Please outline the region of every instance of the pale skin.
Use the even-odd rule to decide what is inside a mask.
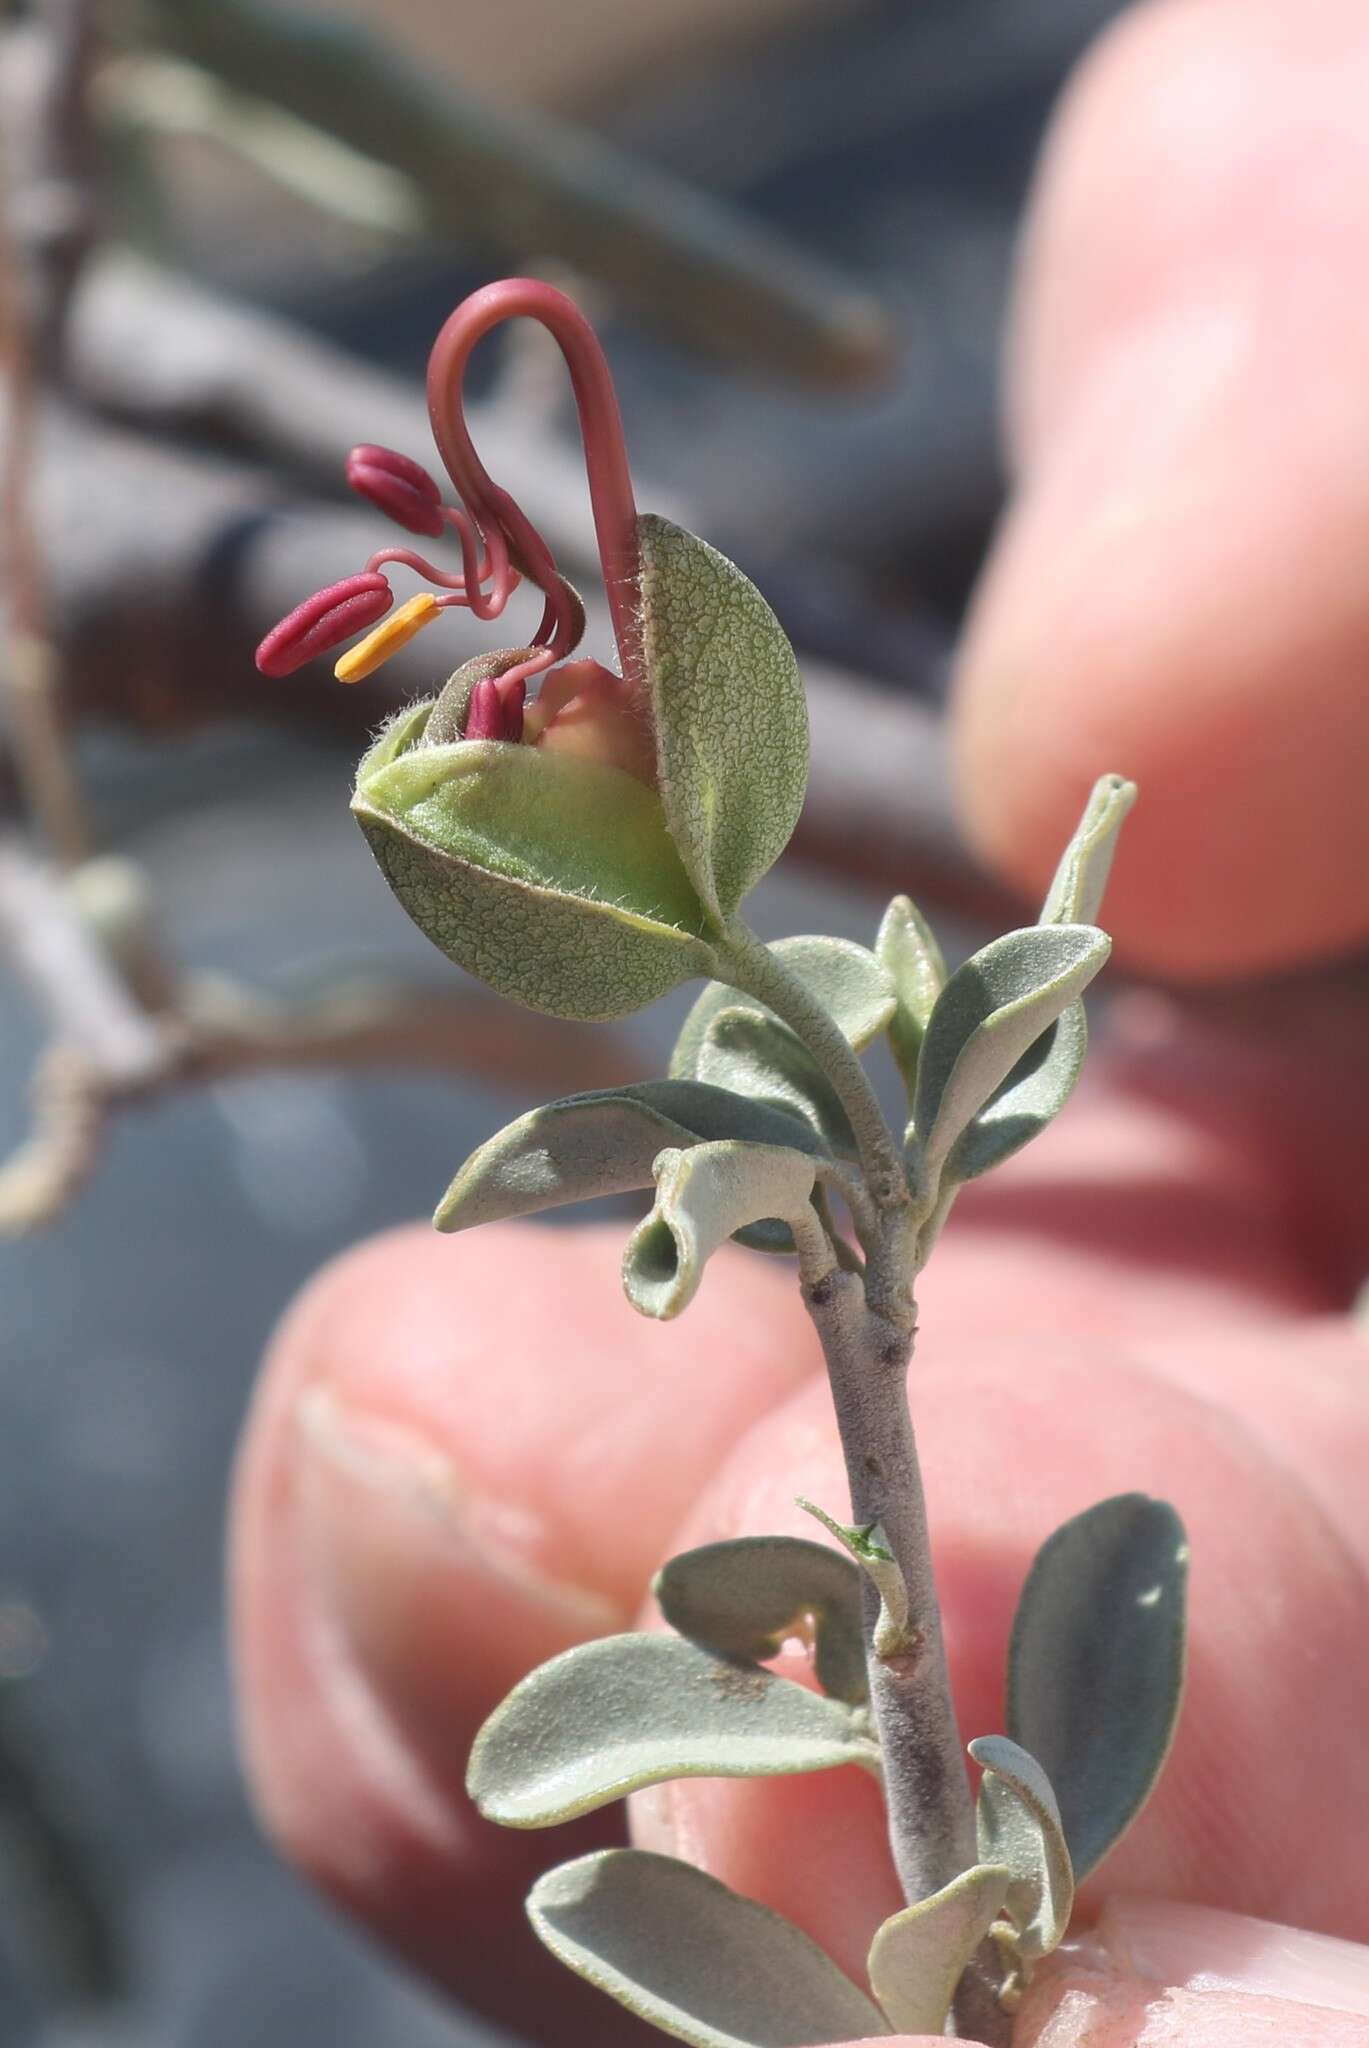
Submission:
[[[1063,1121],[959,1208],[919,1289],[922,1330],[912,1380],[955,1688],[966,1734],[999,1728],[1005,1628],[1031,1552],[1057,1522],[1106,1493],[1140,1486],[1179,1504],[1194,1544],[1192,1674],[1178,1745],[1151,1808],[1081,1896],[1102,1938],[1042,1979],[1018,2037],[1101,2048],[1271,2040],[1307,2048],[1369,2043],[1369,1888],[1364,1875],[1369,1679],[1369,1343],[1344,1315],[1369,1243],[1364,1003],[1304,994],[1261,1023],[1226,1021],[1150,995],[1128,997]],[[1175,0],[1134,10],[1086,62],[1058,117],[1027,232],[1007,368],[1016,497],[977,601],[954,708],[963,811],[988,858],[1038,893],[1096,771],[1118,766],[1142,783],[1106,910],[1122,963],[1207,982],[1348,953],[1369,938],[1369,276],[1362,259],[1369,171],[1369,13],[1355,0]],[[842,1475],[815,1343],[789,1273],[752,1255],[721,1256],[681,1322],[649,1326],[624,1306],[616,1275],[622,1231],[546,1232],[510,1226],[445,1241],[416,1226],[332,1265],[289,1315],[268,1359],[236,1478],[232,1570],[247,1760],[265,1822],[302,1869],[419,1969],[537,2038],[625,2039],[615,2012],[534,1951],[518,1908],[533,1871],[606,1837],[606,1824],[518,1836],[476,1822],[459,1787],[465,1750],[480,1719],[523,1670],[569,1643],[634,1621],[654,1565],[687,1542],[749,1531],[812,1532],[793,1495],[842,1509]],[[793,1916],[854,1971],[874,1923],[898,1904],[870,1782],[847,1772],[766,1785],[695,1784],[656,1795],[634,1817],[640,1840],[673,1848]],[[1279,1943],[1267,1920],[1341,1937],[1343,1949]]]

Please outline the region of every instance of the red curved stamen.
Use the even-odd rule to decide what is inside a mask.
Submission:
[[[537,637],[557,660],[572,651],[577,622],[548,547],[514,499],[491,480],[473,445],[463,414],[464,375],[472,350],[485,335],[508,319],[525,316],[539,320],[555,338],[568,365],[578,412],[602,570],[623,676],[636,685],[642,674],[638,590],[640,566],[636,534],[636,512],[618,404],[606,360],[588,321],[569,298],[540,280],[517,278],[500,281],[471,295],[447,318],[431,353],[428,372],[428,402],[435,440],[458,492],[476,524],[492,542],[496,531],[503,532],[515,565],[542,589],[547,600]]]
[[[393,450],[374,444],[361,444],[350,450],[344,471],[350,487],[407,530],[439,539],[443,531],[441,495],[436,483],[420,464]]]

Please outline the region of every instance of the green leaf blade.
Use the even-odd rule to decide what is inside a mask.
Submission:
[[[581,1093],[531,1110],[488,1140],[464,1163],[439,1205],[433,1221],[440,1231],[454,1232],[604,1195],[651,1188],[653,1163],[663,1149],[729,1137],[786,1146],[820,1155],[823,1148],[810,1123],[724,1089],[693,1081],[659,1081]]]
[[[886,1920],[877,1932],[867,1960],[870,1983],[879,2004],[897,2033],[941,2035],[960,1979],[1005,1901],[1011,1875],[1005,1867],[979,1864],[964,1872],[937,1893]]]
[[[1005,1903],[1019,1930],[1019,1954],[1028,1965],[1056,1948],[1067,1931],[1074,1895],[1073,1869],[1054,1792],[1047,1775],[1033,1757],[1007,1737],[988,1736],[971,1741],[968,1752],[983,1768],[976,1815],[980,1862],[1006,1866],[1012,1876]]]
[[[623,1281],[628,1300],[640,1313],[659,1320],[672,1319],[687,1307],[701,1282],[708,1259],[731,1236],[772,1218],[825,1243],[812,1199],[816,1173],[812,1156],[791,1147],[721,1141],[661,1153],[654,1163],[657,1192],[654,1208],[629,1238],[623,1261]]]
[[[889,967],[873,953],[854,942],[824,935],[800,935],[772,942],[767,949],[803,984],[806,992],[830,1014],[855,1051],[871,1043],[891,1021],[897,1000]],[[684,1023],[669,1065],[672,1077],[693,1078],[698,1075],[698,1056],[711,1023],[720,1012],[729,1009],[750,1010],[787,1030],[759,1000],[719,982],[711,982],[699,996]]]
[[[751,886],[769,869],[792,835],[805,795],[808,769],[808,730],[805,697],[792,649],[769,606],[745,576],[715,549],[662,518],[650,514],[638,520],[644,656],[655,730],[658,777],[667,825],[698,896],[719,926],[727,921]]]
[[[641,1851],[620,1849],[599,1852],[559,1867],[539,1879],[528,1899],[528,1914],[539,1936],[564,1964],[648,2022],[696,2048],[815,2048],[821,2043],[885,2036],[890,2030],[880,2012],[807,1936],[783,1918],[682,1861]]]
[[[670,1559],[657,1575],[652,1588],[665,1619],[682,1635],[716,1653],[760,1662],[777,1654],[782,1642],[812,1616],[815,1672],[826,1694],[859,1706],[868,1696],[859,1571],[849,1558],[828,1545],[790,1537],[758,1536],[723,1541],[699,1547]]]
[[[1120,829],[1137,797],[1136,785],[1115,773],[1101,777],[1094,786],[1077,829],[1061,858],[1038,920],[1044,925],[1097,923]]]
[[[722,1660],[678,1636],[628,1633],[565,1651],[520,1682],[488,1719],[473,1745],[467,1781],[470,1794],[484,1817],[514,1828],[542,1827],[577,1817],[651,1784],[678,1778],[764,1776],[811,1772],[859,1763],[871,1768],[877,1755],[862,1714],[749,1663]]]
[[[943,1170],[943,1182],[959,1184],[977,1178],[1004,1162],[1039,1134],[1064,1107],[1081,1073],[1089,1041],[1084,1004],[1073,1002],[1018,1061],[981,1111],[970,1121],[952,1147]]]
[[[1012,932],[991,942],[953,974],[938,999],[922,1045],[914,1115],[915,1138],[928,1169],[939,1170],[956,1141],[1035,1042],[1079,996],[1109,956],[1110,940],[1093,926],[1035,926]]]
[[[1082,1882],[1136,1816],[1163,1765],[1177,1718],[1184,1675],[1187,1545],[1182,1523],[1171,1505],[1136,1493],[1108,1499],[1063,1525],[1044,1545],[1027,1576],[1010,1643],[1007,1718],[1010,1737],[1039,1762],[1054,1789],[1077,1882]]]
[[[888,1024],[890,1045],[910,1096],[914,1094],[922,1043],[934,1007],[948,976],[940,946],[925,919],[907,896],[895,896],[887,908],[876,939],[876,956],[889,974],[896,991],[895,1008]]]

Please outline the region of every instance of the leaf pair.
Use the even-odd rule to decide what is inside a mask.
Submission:
[[[639,520],[645,696],[655,747],[654,788],[618,767],[529,745],[459,739],[452,711],[462,688],[404,712],[388,726],[359,766],[353,809],[383,872],[411,917],[449,957],[514,1001],[563,1018],[598,1019],[625,1015],[715,966],[711,942],[783,849],[798,817],[807,781],[807,712],[793,652],[768,605],[742,573],[706,544],[659,518]]]
[[[1061,1110],[1079,1075],[1087,1042],[1081,994],[1108,957],[1111,941],[1093,925],[1122,822],[1134,799],[1135,787],[1114,775],[1099,780],[1057,871],[1037,925],[1006,934],[983,948],[948,978],[931,934],[907,898],[894,899],[881,928],[876,950],[895,982],[897,1006],[889,1034],[914,1106],[908,1142],[913,1183],[929,1203],[1002,1162],[1039,1132]]]

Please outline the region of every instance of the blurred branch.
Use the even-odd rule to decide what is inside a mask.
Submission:
[[[0,841],[0,940],[48,1021],[49,1039],[33,1073],[31,1133],[0,1167],[0,1237],[21,1235],[54,1222],[89,1182],[117,1116],[181,1087],[207,1085],[265,1071],[381,1068],[477,1074],[509,1090],[566,1092],[636,1079],[630,1057],[618,1035],[514,1013],[480,993],[447,996],[375,976],[337,978],[303,998],[285,1001],[215,973],[175,977],[154,938],[146,888],[138,869],[126,861],[92,861],[66,883],[12,838]]]
[[[153,14],[177,48],[248,100],[265,100],[414,182],[430,223],[507,264],[544,251],[607,285],[673,338],[783,374],[825,383],[861,383],[889,366],[891,337],[880,304],[857,284],[718,201],[546,112],[501,111],[403,57],[358,19],[300,11],[276,0],[155,0]]]

